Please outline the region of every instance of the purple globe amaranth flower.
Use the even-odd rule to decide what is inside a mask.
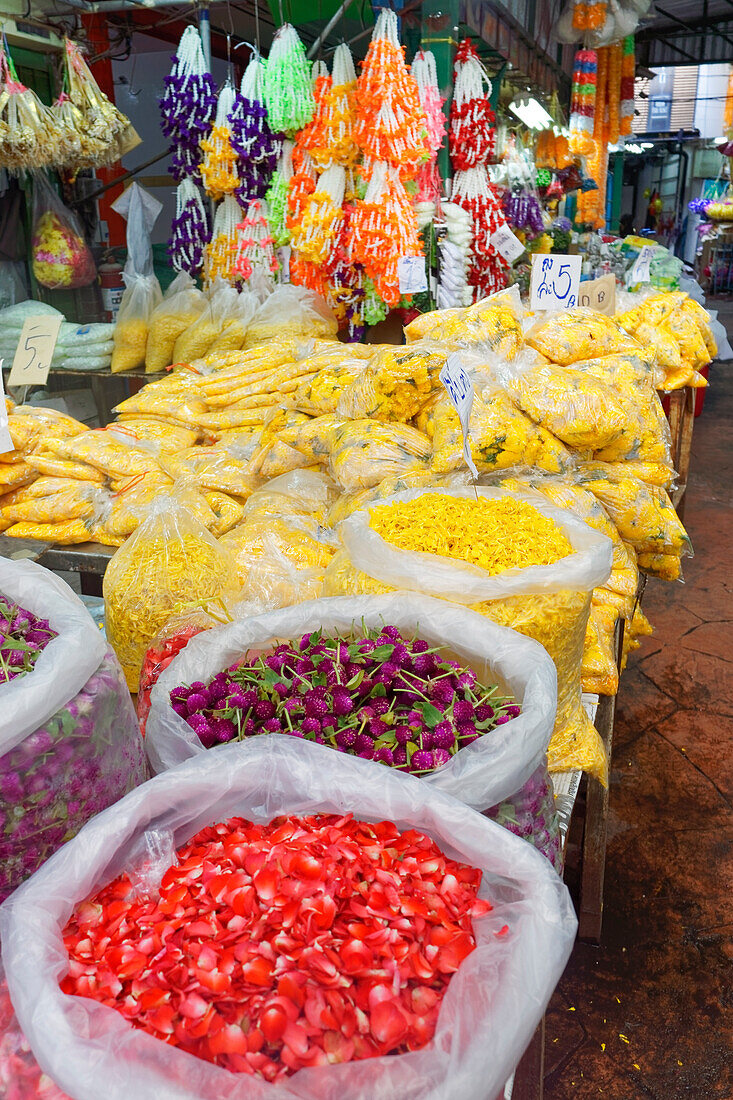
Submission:
[[[335,736],[335,741],[339,747],[345,749],[353,747],[356,743],[357,737],[356,731],[352,729],[346,729],[344,730],[339,730]]]
[[[390,701],[385,697],[377,697],[371,701],[370,708],[375,716],[379,717],[387,713],[390,709]]]
[[[177,701],[172,704],[172,708],[176,714],[183,718],[187,717],[188,709],[184,701]]]
[[[414,671],[417,675],[424,676],[428,676],[432,674],[435,668],[435,661],[433,656],[429,654],[421,654],[416,657],[413,663]]]
[[[408,725],[414,729],[420,729],[424,724],[424,720],[423,715],[418,711],[414,710],[407,713],[406,720]]]
[[[374,752],[374,760],[390,765],[394,764],[394,751],[387,746],[383,746]]]
[[[373,739],[365,733],[357,735],[354,744],[355,750],[359,753],[368,749],[368,750],[373,751]]]
[[[456,700],[453,709],[453,717],[457,723],[468,722],[474,719],[475,713],[475,707],[471,702],[464,700]]]
[[[390,661],[402,669],[405,665],[412,663],[412,657],[406,646],[402,642],[395,644]]]
[[[481,722],[493,719],[495,714],[494,708],[487,704],[479,704],[475,709],[475,719]]]
[[[432,754],[433,758],[434,767],[441,767],[451,760],[451,755],[446,748],[439,747],[434,749]]]
[[[349,691],[344,688],[336,688],[333,692],[333,700],[332,707],[334,714],[343,716],[352,712],[354,708],[353,700]]]
[[[290,716],[297,715],[303,708],[301,698],[294,697],[286,700],[284,704],[284,708]]]
[[[328,714],[330,709],[327,699],[322,694],[316,694],[316,691],[307,691],[304,697],[305,712],[308,717],[315,718],[321,718]]]
[[[189,714],[193,715],[193,714],[205,709],[208,704],[208,697],[202,692],[196,692],[188,697],[187,703]]]
[[[267,700],[258,700],[254,707],[254,713],[257,718],[263,721],[271,719],[275,714],[275,706],[271,701],[266,699]]]
[[[395,739],[398,745],[404,745],[413,739],[413,731],[410,727],[403,725],[394,727],[394,731]]]
[[[376,740],[378,738],[382,736],[389,731],[389,725],[379,718],[374,718],[369,722],[368,729],[369,735]]]
[[[421,654],[426,652],[430,647],[428,642],[424,639],[418,639],[413,640],[411,646],[413,653]]]
[[[495,725],[499,726],[500,725],[508,723],[512,721],[511,717],[507,715],[503,715],[497,718],[496,717]]]
[[[398,641],[401,636],[399,629],[395,626],[391,625],[387,625],[381,630],[381,634],[392,641]]]
[[[264,723],[263,728],[267,733],[278,733],[284,731],[279,718],[271,718]]]
[[[190,686],[190,693],[204,691],[206,686],[203,682],[195,681]]]
[[[301,724],[301,729],[304,735],[311,734],[319,734],[321,731],[321,724],[316,717],[306,717]]]
[[[403,745],[399,745],[393,752],[393,760],[395,765],[400,766],[407,764],[407,753],[406,749]]]
[[[279,681],[274,686],[274,690],[280,698],[285,698],[291,690],[285,682]]]
[[[412,755],[410,762],[411,770],[421,771],[433,768],[433,752],[423,750],[419,750]]]
[[[475,740],[479,735],[475,727],[472,723],[462,723],[457,726],[457,735],[460,740]]]
[[[433,749],[442,751],[453,748],[455,744],[455,734],[450,722],[440,722],[433,731],[433,736],[432,745]]]
[[[505,714],[511,718],[515,718],[520,716],[521,712],[521,707],[517,705],[510,705],[505,709]]]
[[[455,693],[453,687],[445,680],[429,685],[428,693],[431,699],[435,704],[446,707],[452,703]]]

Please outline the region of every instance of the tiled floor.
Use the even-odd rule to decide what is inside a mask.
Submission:
[[[685,585],[650,581],[643,605],[657,632],[643,644],[622,678],[612,764],[603,943],[600,949],[578,944],[547,1016],[546,1100],[582,1100],[604,1096],[612,1100],[732,1100],[733,1091],[733,363],[715,366],[703,416],[696,421],[691,477],[685,519],[697,553],[685,566]]]

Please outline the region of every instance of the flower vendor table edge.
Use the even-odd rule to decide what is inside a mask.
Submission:
[[[688,386],[682,389],[674,391],[669,395],[669,408],[668,417],[670,424],[672,461],[677,474],[677,483],[671,494],[672,501],[681,520],[684,515],[685,496],[688,481],[694,421],[695,400],[696,390]]]

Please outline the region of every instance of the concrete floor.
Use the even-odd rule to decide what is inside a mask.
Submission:
[[[612,762],[603,941],[599,949],[578,943],[547,1014],[545,1100],[581,1100],[605,1096],[612,1100],[731,1100],[733,1093],[733,645],[733,362],[715,365],[703,415],[696,422],[685,521],[695,548],[695,557],[685,564],[685,584],[648,583],[643,608],[657,630],[633,657],[621,681]],[[733,333],[733,305],[723,303],[720,318]]]

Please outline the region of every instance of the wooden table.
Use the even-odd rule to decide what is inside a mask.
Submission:
[[[42,547],[37,558],[39,564],[55,572],[76,572],[80,574],[80,584],[82,595],[101,596],[103,577],[108,563],[115,552],[115,548],[92,542],[70,546],[38,544]]]

